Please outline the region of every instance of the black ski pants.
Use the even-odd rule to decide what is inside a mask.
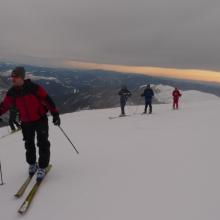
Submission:
[[[144,112],[147,113],[147,109],[149,105],[149,112],[151,115],[152,111],[152,101],[146,101],[145,104],[145,108]]]
[[[125,108],[126,102],[120,102],[121,110],[121,114],[124,115],[125,115]]]
[[[39,149],[39,155],[38,164],[40,168],[45,168],[49,165],[50,157],[50,143],[48,139],[49,135],[49,131],[48,120],[47,116],[43,116],[40,120],[32,122],[24,123],[21,124],[23,136],[23,139],[25,143],[26,155],[26,160],[28,164],[35,164],[36,162],[36,155],[35,138],[35,134],[37,137],[37,145]]]

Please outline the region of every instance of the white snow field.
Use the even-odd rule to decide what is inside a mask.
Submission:
[[[62,126],[66,132],[77,146],[80,154],[77,154],[57,127],[50,125],[51,157],[52,169],[42,184],[27,213],[22,216],[16,212],[31,187],[29,187],[22,199],[14,199],[14,194],[27,176],[27,166],[25,162],[23,143],[21,133],[16,133],[10,136],[0,139],[0,157],[2,164],[5,185],[0,186],[0,220],[26,219],[31,220],[47,219],[56,220],[146,220],[220,220],[220,103],[220,99],[212,95],[192,91],[183,93],[183,100],[178,111],[172,110],[171,104],[153,105],[153,115],[132,115],[136,110],[141,113],[144,106],[132,107],[128,106],[126,110],[132,116],[109,120],[108,116],[115,116],[119,114],[119,108],[85,111],[62,115]],[[1,134],[5,133],[7,129],[2,127]]]

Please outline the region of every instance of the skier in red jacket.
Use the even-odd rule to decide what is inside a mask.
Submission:
[[[182,95],[178,89],[176,88],[175,88],[172,94],[173,98],[173,109],[178,109],[179,105],[179,99]]]
[[[46,168],[48,167],[50,158],[50,143],[48,139],[48,135],[49,131],[47,113],[48,109],[50,111],[53,117],[53,124],[59,126],[60,124],[60,120],[59,113],[54,103],[50,97],[44,89],[39,85],[34,83],[29,80],[25,80],[25,71],[24,67],[16,67],[12,72],[11,77],[12,83],[12,87],[8,91],[4,99],[0,104],[0,115],[1,115],[8,111],[11,106],[15,106],[19,113],[24,142],[25,142],[26,156],[26,160],[29,165],[29,175],[32,176],[37,172],[37,181],[41,181],[44,177],[46,172]],[[35,132],[37,136],[37,145],[39,149],[39,159],[37,165],[36,157],[35,136]]]

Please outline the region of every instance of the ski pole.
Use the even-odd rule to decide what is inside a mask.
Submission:
[[[140,104],[141,100],[143,97],[139,96],[139,95],[138,93],[139,99],[138,97],[136,104],[137,102],[135,110],[133,113],[133,115],[136,115]],[[144,86],[140,86],[134,91],[136,92],[140,93],[139,92],[143,87]]]
[[[133,115],[136,115],[140,105],[139,105],[142,98],[143,97],[139,97],[139,98],[136,105],[135,112],[134,110]]]
[[[0,185],[4,185],[3,180],[2,171],[1,160],[0,162],[0,171],[1,181]]]
[[[67,135],[64,131],[61,126],[57,126],[59,127],[61,131],[70,143],[72,145],[75,150],[78,155],[79,153],[75,146]]]

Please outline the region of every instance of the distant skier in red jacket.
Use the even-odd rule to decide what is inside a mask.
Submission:
[[[21,124],[22,131],[24,139],[26,151],[26,160],[29,165],[29,175],[32,176],[37,172],[37,181],[40,181],[44,178],[46,170],[49,164],[50,158],[50,143],[48,139],[49,133],[49,128],[48,124],[47,111],[49,110],[53,117],[53,124],[59,126],[60,124],[60,120],[59,113],[53,101],[44,89],[44,88],[39,85],[34,83],[29,80],[25,80],[25,69],[22,67],[16,67],[12,72],[11,76],[12,82],[12,87],[8,91],[4,99],[0,104],[0,115],[1,115],[8,111],[10,107],[15,106],[19,113]],[[35,141],[35,135],[37,135],[37,145],[39,149],[39,159],[37,164]]]
[[[178,109],[179,105],[179,99],[182,95],[178,89],[176,88],[175,88],[172,94],[173,98],[173,109]]]

